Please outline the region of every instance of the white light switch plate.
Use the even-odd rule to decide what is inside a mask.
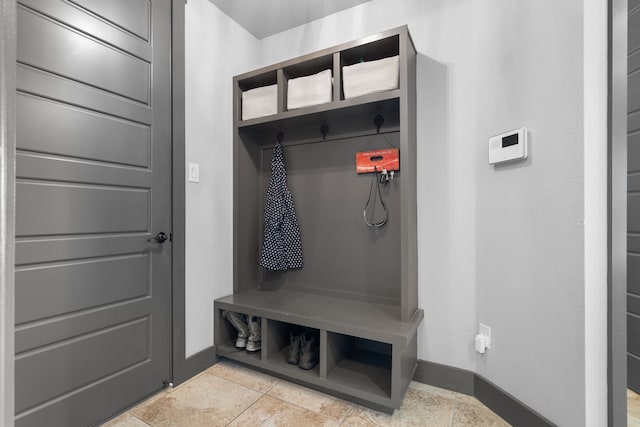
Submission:
[[[188,178],[189,182],[199,182],[199,164],[195,163],[189,163],[188,166]]]

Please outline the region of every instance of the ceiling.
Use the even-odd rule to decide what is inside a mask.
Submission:
[[[259,39],[284,31],[368,1],[370,0],[209,0],[216,6],[235,21]]]

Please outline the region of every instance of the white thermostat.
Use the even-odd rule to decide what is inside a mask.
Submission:
[[[522,128],[508,132],[489,138],[489,164],[493,164],[527,158],[527,129],[523,126]]]

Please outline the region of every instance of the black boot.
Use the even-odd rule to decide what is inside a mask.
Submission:
[[[319,338],[315,332],[307,332],[302,335],[300,346],[300,354],[298,366],[302,369],[309,370],[315,367],[319,360]]]
[[[303,335],[303,331],[299,330],[292,330],[290,333],[290,339],[289,354],[287,362],[291,364],[298,364],[300,355],[300,349],[301,339]]]

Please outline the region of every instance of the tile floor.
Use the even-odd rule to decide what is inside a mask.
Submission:
[[[105,424],[104,427],[144,427],[255,426],[347,426],[351,427],[366,426],[448,426],[510,426],[506,422],[473,397],[418,383],[412,382],[401,407],[392,416],[365,408],[361,406],[251,370],[231,361],[224,360],[176,388],[162,391],[127,412]]]
[[[628,427],[640,427],[640,395],[629,389],[627,389],[627,401]]]

